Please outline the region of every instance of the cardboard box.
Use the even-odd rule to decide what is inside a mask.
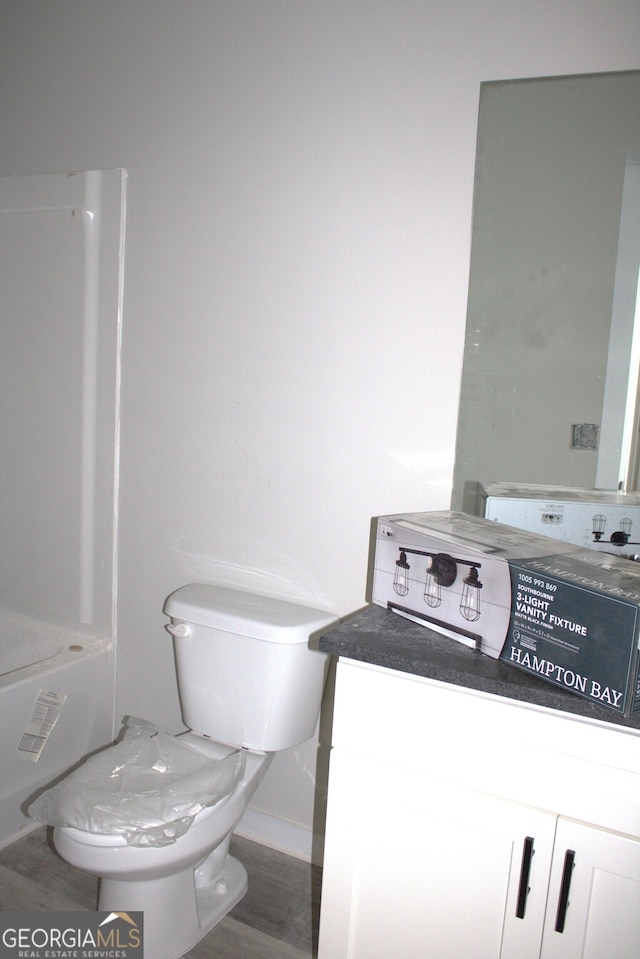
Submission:
[[[377,519],[372,601],[405,616],[591,701],[597,701],[625,716],[640,711],[640,565],[617,556],[586,549],[470,515],[445,511],[385,516]]]

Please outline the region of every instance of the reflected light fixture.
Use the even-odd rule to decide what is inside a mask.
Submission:
[[[631,530],[634,522],[628,516],[620,520],[619,529],[613,532],[608,540],[613,546],[622,547],[628,545],[640,545],[630,541]],[[601,514],[595,514],[592,519],[592,531],[595,542],[602,542],[606,524],[606,517]]]
[[[620,529],[611,534],[610,541],[613,545],[620,546],[628,545],[631,532],[631,528],[633,524],[631,518],[623,518],[620,522]]]

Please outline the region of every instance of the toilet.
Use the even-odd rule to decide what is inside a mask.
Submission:
[[[241,748],[245,756],[244,772],[228,796],[198,812],[185,834],[165,846],[130,846],[122,835],[88,832],[73,826],[55,825],[53,838],[56,849],[69,864],[100,878],[98,909],[110,912],[143,912],[145,955],[155,959],[177,959],[194,946],[243,896],[248,886],[246,870],[228,851],[232,833],[266,772],[274,753],[311,739],[316,726],[324,684],[327,656],[309,647],[309,637],[336,621],[333,615],[315,609],[246,592],[205,584],[189,584],[170,594],[163,608],[170,620],[166,628],[173,636],[178,685],[183,719],[188,731],[176,737],[216,763]]]

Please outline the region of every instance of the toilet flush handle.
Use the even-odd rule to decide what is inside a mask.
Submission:
[[[190,636],[192,632],[192,628],[189,624],[182,622],[174,624],[167,624],[166,628],[170,634],[177,638],[186,638]]]

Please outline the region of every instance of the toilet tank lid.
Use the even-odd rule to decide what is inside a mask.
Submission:
[[[310,635],[336,622],[337,618],[334,614],[294,603],[235,589],[209,584],[195,583],[179,588],[166,599],[163,610],[171,619],[224,630],[228,632],[276,643],[307,643]]]

